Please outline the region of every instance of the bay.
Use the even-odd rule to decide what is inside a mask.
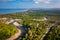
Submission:
[[[27,9],[0,9],[0,14],[6,14],[10,13],[21,12],[27,11]]]

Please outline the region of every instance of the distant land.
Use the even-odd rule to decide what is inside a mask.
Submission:
[[[21,12],[28,11],[25,9],[0,9],[0,14],[5,14],[10,13]]]
[[[34,8],[28,9],[22,8],[24,9],[0,9],[0,14],[4,14],[11,13],[20,12],[31,11],[41,11],[52,12],[60,12],[60,8]]]

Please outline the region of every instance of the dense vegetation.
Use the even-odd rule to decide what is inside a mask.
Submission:
[[[5,24],[4,24],[0,22],[0,40],[4,40],[10,37],[16,33],[16,27],[14,26],[9,25]]]
[[[25,34],[27,35],[22,35],[16,40],[21,40],[19,39],[24,40],[40,40],[45,33],[46,31],[47,26],[48,27],[53,23],[57,21],[60,21],[59,16],[60,18],[60,16],[55,14],[57,14],[57,12],[50,12],[37,10],[28,10],[30,11],[22,12],[18,12],[10,14],[8,14],[0,15],[0,18],[2,18],[6,17],[7,18],[6,22],[7,21],[14,19],[23,19],[18,21],[18,22],[23,25],[24,25],[24,31],[26,30],[29,31]],[[0,34],[3,34],[0,36],[1,40],[5,40],[3,39],[10,37],[12,34],[13,36],[16,31],[16,27],[14,26],[9,25],[0,23],[0,29],[1,27],[0,32]],[[45,39],[48,40],[54,40],[58,39],[59,40],[60,38],[59,34],[60,36],[60,29],[59,31],[60,28],[57,27],[60,27],[58,24],[58,26],[54,26],[48,34],[47,36],[49,36]],[[44,17],[47,17],[48,20],[42,21],[35,21],[31,19],[44,19]],[[0,21],[3,22],[3,21],[4,20]],[[51,14],[50,15],[50,13],[51,13]],[[60,13],[58,13],[58,14],[59,14]],[[1,31],[2,31],[2,32],[1,33]],[[57,36],[56,37],[56,35],[57,35]],[[1,39],[1,37],[2,37],[2,38]]]
[[[60,25],[56,25],[52,27],[52,28],[45,38],[45,40],[60,40]]]
[[[47,21],[39,21],[41,22],[37,21],[35,21],[27,20],[23,22],[24,24],[25,26],[26,24],[26,28],[28,25],[28,33],[26,33],[25,37],[20,37],[18,39],[19,40],[21,39],[20,38],[22,39],[21,40],[40,40],[46,31],[46,28],[50,26],[48,25],[51,25],[51,23]]]
[[[32,10],[28,10],[30,11],[23,12],[19,12],[8,14],[0,15],[0,17],[9,17],[12,18],[10,17],[15,18],[24,18],[24,16],[28,16],[27,15],[32,18],[40,18],[46,15],[46,13],[47,12],[43,11],[38,10],[40,11],[36,10],[38,11]],[[8,16],[6,16],[6,15],[7,15]]]

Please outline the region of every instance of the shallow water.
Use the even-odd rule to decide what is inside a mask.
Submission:
[[[27,10],[25,9],[0,9],[0,14],[12,13],[19,12],[23,12]]]

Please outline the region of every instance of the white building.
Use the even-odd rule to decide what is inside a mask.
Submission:
[[[13,25],[18,26],[19,26],[21,25],[17,22],[13,22]]]
[[[11,24],[17,26],[23,26],[17,22],[19,21],[13,20],[10,21],[5,23],[7,24]]]

